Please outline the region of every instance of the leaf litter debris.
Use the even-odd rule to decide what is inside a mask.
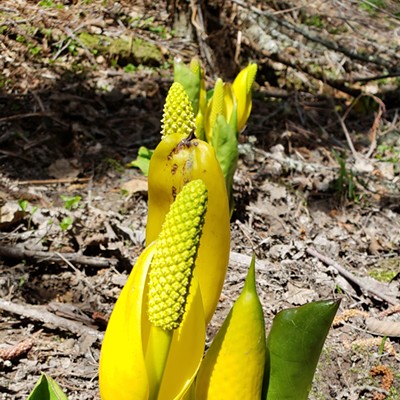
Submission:
[[[91,49],[82,32],[111,38],[134,34],[158,46],[163,64],[176,54],[189,58],[198,51],[196,45],[175,39],[165,28],[169,17],[165,7],[161,13],[141,2],[70,2],[53,2],[61,7],[42,7],[37,1],[3,1],[0,6],[1,64],[0,129],[0,316],[0,389],[2,399],[25,399],[43,370],[65,389],[70,399],[98,399],[97,368],[102,331],[128,274],[144,245],[147,204],[146,181],[137,170],[124,167],[136,157],[139,146],[154,147],[159,140],[160,120],[165,93],[172,81],[171,70],[152,60],[137,68],[133,59],[102,52],[103,48]],[[232,248],[228,276],[218,309],[207,334],[212,338],[241,290],[253,250],[257,257],[257,286],[269,327],[273,317],[279,310],[309,301],[341,296],[343,319],[332,328],[320,361],[310,399],[349,399],[365,393],[396,396],[400,392],[398,327],[400,313],[384,314],[392,308],[385,298],[399,303],[400,185],[400,145],[398,109],[387,109],[370,119],[358,116],[348,102],[340,102],[340,109],[352,108],[344,115],[334,116],[331,103],[320,98],[310,105],[310,95],[300,92],[281,101],[267,101],[260,86],[259,97],[255,96],[252,116],[241,144],[239,169],[235,177],[235,211],[231,222]],[[391,376],[391,370],[395,377],[383,389],[370,375]],[[306,251],[310,247],[341,267],[340,271]],[[372,131],[376,146],[362,133]],[[349,152],[349,136],[356,153]]]

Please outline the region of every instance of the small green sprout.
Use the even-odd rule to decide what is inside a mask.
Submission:
[[[64,208],[68,210],[74,210],[78,208],[80,200],[81,200],[81,196],[77,195],[77,196],[70,197],[65,195],[61,195],[61,198],[64,202]]]
[[[73,222],[73,218],[69,216],[65,216],[60,223],[60,228],[64,231],[68,230],[70,226],[71,226]]]

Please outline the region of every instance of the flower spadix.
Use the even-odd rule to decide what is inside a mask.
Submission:
[[[255,261],[253,257],[243,290],[231,310],[207,352],[199,370],[195,385],[195,398],[199,400],[218,400],[222,399],[239,400],[251,400],[260,399],[262,386],[266,349],[264,320],[262,307],[256,292],[255,279]],[[193,398],[193,387],[191,392]]]
[[[191,102],[182,84],[178,82],[174,82],[169,89],[165,103],[163,112],[162,125],[162,131],[161,133],[163,137],[173,133],[178,133],[185,137],[189,136],[190,133],[196,129],[195,119]]]
[[[205,213],[207,208],[207,188],[201,180],[195,180],[186,184],[176,198],[165,218],[159,237],[144,250],[134,267],[117,301],[109,321],[102,347],[100,362],[100,392],[102,400],[156,400],[170,400],[182,398],[197,372],[204,350],[205,336],[204,313],[197,277],[193,275],[193,271]]]
[[[207,202],[207,189],[202,180],[194,180],[185,185],[168,212],[161,231],[157,241],[156,251],[151,264],[149,284],[148,307],[149,319],[152,324],[165,330],[170,330],[178,328],[185,310],[185,306],[188,295],[188,290],[192,276],[194,265],[203,225]]]

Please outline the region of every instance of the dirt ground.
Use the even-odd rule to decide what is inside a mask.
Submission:
[[[200,50],[195,40],[183,40],[170,33],[170,14],[162,1],[158,9],[148,2],[68,1],[3,1],[0,8],[0,400],[25,399],[43,371],[55,379],[72,400],[99,399],[97,373],[101,340],[111,310],[144,244],[147,207],[147,182],[139,170],[125,167],[134,159],[140,146],[155,147],[159,140],[162,107],[172,79],[172,60],[177,55],[187,61]],[[319,299],[342,298],[341,306],[322,353],[309,399],[313,400],[400,399],[400,126],[398,102],[382,104],[372,95],[372,102],[352,104],[349,96],[339,91],[297,90],[277,82],[274,96],[264,74],[256,79],[252,116],[240,140],[240,160],[234,183],[236,207],[231,220],[231,257],[224,289],[208,335],[211,341],[242,288],[253,250],[257,257],[257,284],[268,330],[276,312]],[[108,49],[122,36],[142,39],[139,49],[149,46],[147,54]],[[244,53],[242,67],[248,61]]]

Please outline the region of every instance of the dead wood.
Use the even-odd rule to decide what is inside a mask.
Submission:
[[[311,247],[307,247],[306,250],[307,253],[317,258],[324,263],[336,269],[341,275],[364,291],[368,292],[374,296],[383,300],[389,304],[393,305],[397,305],[399,303],[396,299],[389,296],[384,293],[378,291],[361,278],[357,277],[338,263],[332,259],[320,253],[315,249]]]
[[[63,253],[38,251],[26,249],[23,247],[18,246],[12,247],[4,246],[0,246],[0,256],[16,259],[33,259],[38,261],[65,262],[65,260],[78,264],[101,268],[107,268],[117,263],[117,260],[113,259],[108,259],[100,257],[92,257],[86,256],[76,253]]]
[[[97,339],[102,340],[103,338],[103,333],[86,326],[81,323],[58,316],[46,310],[46,308],[42,306],[34,306],[26,304],[18,304],[6,300],[0,299],[0,309],[29,319],[42,322],[47,325],[50,325],[55,328],[69,331],[80,336],[84,334],[96,337]]]
[[[366,323],[367,329],[375,334],[383,336],[396,337],[400,337],[400,321],[382,320],[375,318],[367,318]]]
[[[240,34],[241,42],[245,44],[274,69],[278,76],[283,66],[288,67],[294,72],[289,76],[285,71],[285,78],[291,80],[303,80],[303,87],[314,85],[311,81],[316,80],[323,84],[355,97],[365,92],[363,84],[376,80],[400,76],[399,61],[399,53],[395,50],[397,41],[385,41],[380,39],[386,34],[390,38],[390,23],[380,23],[379,16],[366,13],[354,16],[354,10],[346,6],[340,10],[324,9],[325,4],[311,6],[305,2],[285,3],[284,9],[278,9],[275,3],[269,4],[264,2],[262,6],[239,0],[232,0],[231,7],[236,11],[235,28]],[[394,14],[384,16],[395,26],[399,26],[399,21]],[[306,76],[300,78],[299,73]],[[306,77],[311,78],[309,83]]]

